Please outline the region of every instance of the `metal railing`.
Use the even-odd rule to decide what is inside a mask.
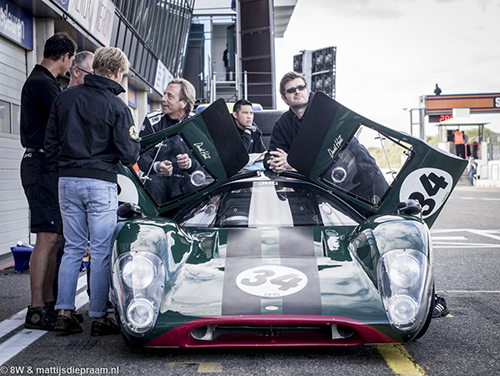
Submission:
[[[500,160],[500,134],[496,133],[492,133],[488,138],[487,143],[487,158],[489,161],[494,160]]]

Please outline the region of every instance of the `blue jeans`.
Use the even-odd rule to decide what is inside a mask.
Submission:
[[[474,184],[474,177],[475,173],[471,171],[469,171],[469,178],[470,186],[473,186]]]
[[[80,268],[87,244],[90,238],[90,257],[91,261],[90,286],[90,298],[89,317],[105,317],[107,310],[107,304],[110,285],[110,262],[113,232],[117,221],[117,216],[116,212],[118,204],[116,183],[96,179],[71,177],[60,177],[59,182],[59,202],[63,224],[63,232],[66,242],[64,252],[59,271],[59,290],[57,302],[55,309],[75,310],[76,289]]]

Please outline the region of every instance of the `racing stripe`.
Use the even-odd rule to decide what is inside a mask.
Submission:
[[[313,227],[290,227],[290,228],[280,228],[280,247],[281,265],[296,269],[304,273],[308,279],[307,285],[300,291],[294,294],[283,297],[283,314],[297,314],[318,315],[322,315],[321,294],[318,267],[316,258],[314,254],[314,248]]]
[[[232,229],[228,231],[227,238],[227,252],[225,262],[224,283],[222,301],[222,315],[239,315],[246,314],[250,315],[261,314],[261,298],[247,293],[238,288],[235,281],[238,275],[245,270],[254,267],[262,265],[261,254],[262,235],[260,229],[254,228],[250,229]]]
[[[280,248],[279,244],[280,238],[279,234],[280,230],[276,228],[266,228],[262,230],[262,265],[281,265],[280,254]],[[261,313],[264,315],[283,315],[283,297],[261,297]]]

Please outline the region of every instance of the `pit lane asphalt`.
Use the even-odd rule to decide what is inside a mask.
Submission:
[[[87,316],[88,304],[78,310],[85,315],[84,334],[63,336],[56,333],[47,333],[23,349],[21,325],[0,338],[0,346],[9,343],[9,351],[18,351],[17,355],[0,365],[0,375],[31,374],[45,375],[95,373],[127,375],[196,375],[205,374],[236,375],[390,375],[398,374],[433,375],[500,375],[500,284],[498,278],[500,263],[500,188],[457,187],[432,229],[436,286],[437,292],[446,298],[451,315],[432,320],[428,333],[419,340],[401,347],[412,358],[391,360],[381,354],[377,345],[354,348],[215,349],[211,350],[159,349],[141,349],[128,344],[121,335],[98,337],[90,337],[90,320]],[[0,328],[13,315],[25,309],[29,302],[29,271],[22,274],[14,274],[14,266],[0,271]],[[396,367],[406,365],[403,369]]]

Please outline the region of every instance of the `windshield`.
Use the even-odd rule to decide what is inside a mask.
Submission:
[[[146,190],[159,206],[195,192],[210,184],[214,181],[213,177],[209,174],[196,157],[188,145],[180,134],[176,134],[169,137],[165,138],[155,145],[142,151],[135,170]]]
[[[236,227],[281,227],[304,226],[350,226],[358,223],[353,216],[349,215],[347,210],[339,205],[333,197],[308,184],[294,182],[256,181],[254,182],[234,183],[225,187],[193,207],[177,219],[178,223],[187,227],[213,227],[217,228]]]

